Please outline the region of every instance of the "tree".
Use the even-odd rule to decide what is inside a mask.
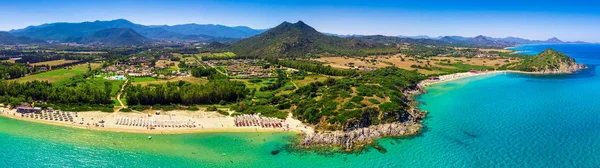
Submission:
[[[105,81],[104,84],[104,90],[106,94],[105,95],[107,96],[104,96],[108,99],[110,99],[112,90],[112,83],[108,81]]]

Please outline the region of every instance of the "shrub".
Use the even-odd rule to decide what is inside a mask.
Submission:
[[[137,105],[130,107],[132,110],[139,111],[143,111],[150,108],[149,106],[144,106],[137,104],[139,105]]]
[[[371,98],[367,100],[369,101],[369,102],[373,104],[380,104],[380,101],[376,100],[378,99]]]
[[[185,110],[192,111],[198,111],[199,109],[199,108],[195,106],[190,106],[192,107],[189,107]]]
[[[231,115],[229,113],[229,112],[222,110],[217,110],[217,113],[227,116]]]
[[[129,112],[133,111],[129,108],[124,108],[119,110],[121,112]]]
[[[207,106],[207,111],[217,111],[218,109],[214,106],[209,106],[208,108]]]
[[[257,78],[253,78],[248,80],[250,83],[258,83],[262,82],[262,80]]]
[[[350,99],[352,100],[350,101],[358,103],[362,101],[364,98],[365,97],[360,96],[356,96]]]

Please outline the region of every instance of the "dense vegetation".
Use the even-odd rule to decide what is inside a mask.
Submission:
[[[426,77],[412,71],[408,71],[393,67],[389,67],[369,72],[364,72],[358,77],[348,77],[340,79],[329,79],[323,82],[315,82],[300,88],[292,94],[290,94],[290,103],[297,106],[293,111],[293,115],[304,122],[317,125],[317,128],[332,130],[345,129],[353,129],[359,127],[365,127],[370,125],[405,120],[411,107],[407,104],[408,100],[402,91],[414,86],[418,82]],[[373,100],[369,101],[366,97],[377,98],[378,105]]]
[[[248,93],[248,91],[243,83],[221,79],[215,79],[217,80],[212,80],[208,83],[203,85],[186,83],[181,81],[168,83],[165,87],[164,85],[132,86],[128,87],[125,92],[127,96],[126,99],[128,105],[150,105],[161,104],[165,105],[172,104],[182,104],[186,105],[203,104],[216,104],[222,102],[235,102],[244,98]]]
[[[95,87],[88,85],[78,85],[73,87],[61,86],[55,86],[50,83],[37,81],[21,83],[13,82],[9,82],[4,80],[0,80],[0,102],[13,105],[14,106],[24,102],[40,101],[57,104],[69,104],[73,105],[80,104],[112,104],[110,98],[111,86],[101,87]]]
[[[266,58],[269,62],[280,65],[286,67],[293,68],[310,72],[314,72],[315,73],[336,76],[346,76],[356,74],[356,70],[349,70],[339,69],[333,68],[329,66],[324,66],[320,64],[322,63],[309,61],[295,60],[284,60],[272,58]]]
[[[192,68],[191,67],[190,73],[191,71],[192,76],[197,77],[207,77],[212,75],[217,74],[217,73],[216,69],[208,67],[200,66]]]
[[[10,79],[22,77],[29,73],[29,70],[25,65],[21,64],[16,64],[4,62],[0,62],[0,78],[3,79]]]

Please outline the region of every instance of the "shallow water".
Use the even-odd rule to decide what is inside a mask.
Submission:
[[[388,151],[383,153],[373,149],[360,154],[338,154],[325,155],[308,152],[289,152],[286,147],[295,136],[289,133],[211,133],[180,135],[154,135],[152,140],[146,139],[149,135],[91,131],[51,126],[0,118],[0,163],[10,167],[218,167],[424,167],[600,167],[600,83],[599,70],[594,67],[600,63],[600,45],[535,45],[516,48],[536,53],[550,47],[566,53],[590,68],[573,75],[537,76],[517,74],[504,74],[481,76],[434,85],[428,88],[428,93],[417,98],[424,103],[421,108],[430,112],[425,122],[425,132],[419,136],[407,139],[384,139],[377,141]]]

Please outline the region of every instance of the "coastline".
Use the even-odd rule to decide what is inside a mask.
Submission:
[[[587,68],[584,64],[582,67],[577,67],[579,68],[574,71],[562,71],[540,72],[531,72],[512,70],[501,70],[487,71],[469,72],[457,73],[439,76],[438,75],[438,80],[427,79],[422,81],[417,84],[417,86],[421,88],[425,88],[430,85],[442,83],[456,80],[466,78],[478,76],[497,74],[510,73],[524,74],[533,75],[541,75],[564,74],[570,74],[574,73],[579,70]],[[580,65],[582,64],[578,64],[576,65]]]
[[[317,132],[310,126],[303,124],[301,121],[294,119],[290,113],[286,119],[281,122],[285,125],[289,125],[289,127],[270,128],[265,128],[258,126],[236,127],[234,117],[217,114],[213,112],[198,112],[178,110],[166,112],[161,115],[156,115],[152,113],[131,112],[127,113],[119,112],[109,113],[93,111],[89,112],[80,112],[76,113],[74,122],[58,121],[54,121],[24,117],[14,109],[0,108],[0,117],[5,117],[23,121],[88,130],[133,133],[157,135],[155,134],[182,134],[205,133],[225,133],[248,132],[292,132],[300,135],[300,140],[299,145],[308,148],[322,146],[338,146],[347,151],[363,147],[371,143],[380,138],[393,137],[411,136],[419,134],[424,126],[421,123],[427,114],[416,107],[412,107],[407,113],[408,120],[401,122],[393,122],[384,124],[372,125],[367,127],[346,131],[331,131]],[[403,92],[408,95],[416,95],[426,93],[426,87],[431,85],[472,77],[486,75],[492,75],[504,73],[515,73],[536,75],[557,74],[567,74],[573,72],[566,72],[558,71],[549,73],[547,72],[529,72],[510,70],[500,70],[498,71],[475,71],[451,74],[439,76],[435,79],[426,79],[413,86],[408,88]],[[199,127],[165,127],[150,129],[146,126],[136,125],[118,125],[118,120],[125,118],[136,120],[150,121],[161,120],[179,123],[192,123]],[[98,121],[103,121],[101,126],[97,125]],[[409,101],[416,102],[410,96]]]

